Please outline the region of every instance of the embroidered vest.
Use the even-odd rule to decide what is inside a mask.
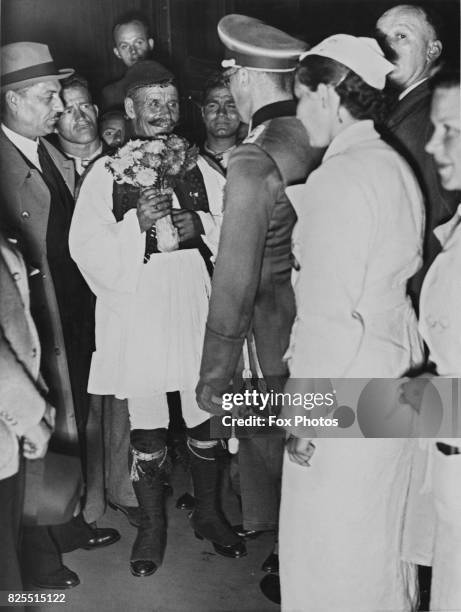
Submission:
[[[177,181],[174,190],[176,196],[179,202],[181,208],[194,211],[200,211],[209,212],[209,204],[203,177],[198,166],[194,166],[194,168],[187,172],[184,178]],[[118,223],[122,220],[126,212],[131,209],[137,207],[137,202],[139,195],[139,188],[133,186],[128,184],[120,184],[113,182],[113,213]],[[201,237],[188,240],[180,243],[179,249],[186,249],[197,248],[202,256],[208,271],[211,277],[213,266],[211,259],[211,252],[203,241]],[[145,261],[154,253],[159,253],[155,237],[148,231],[146,238]]]

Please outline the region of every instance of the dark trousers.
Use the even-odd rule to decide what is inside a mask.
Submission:
[[[106,500],[118,504],[126,506],[136,506],[137,502],[130,479],[128,465],[130,434],[130,425],[128,413],[127,401],[118,399],[113,396],[101,396],[91,395],[89,414],[86,430],[87,462],[85,507],[83,511],[85,519],[89,523],[97,521],[102,517],[106,509]]]
[[[36,578],[54,573],[62,567],[61,553],[70,552],[87,544],[92,535],[91,528],[85,523],[81,514],[64,524],[52,526],[44,526],[24,527],[23,532],[22,553],[23,569],[26,576]]]
[[[12,592],[22,590],[22,584],[19,557],[19,548],[20,526],[22,513],[23,491],[23,474],[21,469],[17,474],[5,479],[0,480],[0,591],[8,591]]]
[[[285,436],[284,432],[274,432],[274,435],[256,435],[250,438],[240,438],[239,443],[239,450],[238,457],[240,490],[242,502],[243,525],[246,529],[259,530],[277,530],[281,489],[281,482]]]

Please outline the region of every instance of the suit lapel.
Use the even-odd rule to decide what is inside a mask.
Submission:
[[[388,128],[393,129],[408,117],[408,115],[414,112],[415,105],[426,98],[426,97],[431,95],[430,89],[427,81],[425,81],[410,92],[401,100],[397,103],[388,120]]]
[[[50,203],[50,196],[49,191],[40,173],[37,169],[29,167],[21,154],[0,128],[0,161],[2,170],[1,199],[0,206],[5,207],[7,213],[5,219],[10,225],[10,232],[20,229],[21,238],[26,235],[29,246],[31,238],[34,246],[33,253],[28,253],[37,264],[38,251],[46,236]],[[32,218],[33,222],[28,221]]]
[[[75,168],[73,160],[65,158],[54,146],[45,139],[40,139],[43,145],[45,146],[53,161],[63,177],[66,184],[72,196],[74,196],[75,186]]]

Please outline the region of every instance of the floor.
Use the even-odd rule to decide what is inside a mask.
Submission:
[[[130,548],[136,532],[121,513],[109,509],[98,525],[102,527],[115,527],[121,534],[121,540],[112,546],[95,551],[80,550],[64,555],[64,563],[79,575],[82,584],[65,592],[66,598],[62,609],[68,612],[94,611],[178,612],[277,612],[280,608],[266,599],[259,590],[259,582],[264,575],[260,569],[261,564],[272,548],[273,538],[272,534],[265,534],[247,543],[248,555],[241,559],[228,559],[216,554],[209,543],[196,539],[188,523],[187,512],[175,508],[176,498],[187,490],[189,480],[180,466],[176,466],[173,476],[174,495],[168,499],[168,518],[169,522],[167,551],[163,565],[154,575],[146,578],[134,578],[129,571]],[[230,514],[235,521],[239,522],[237,501],[229,498]],[[57,603],[33,608],[37,610],[57,610]]]

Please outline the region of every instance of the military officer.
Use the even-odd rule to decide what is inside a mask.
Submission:
[[[262,376],[269,390],[281,391],[287,376],[287,367],[283,359],[288,343],[295,312],[294,296],[291,284],[291,234],[297,216],[285,192],[286,186],[303,182],[320,159],[320,151],[311,148],[304,128],[295,116],[296,106],[292,93],[292,77],[297,59],[308,45],[254,18],[234,14],[223,17],[218,25],[218,34],[225,47],[226,59],[222,62],[229,86],[242,121],[250,124],[249,135],[231,156],[228,165],[222,230],[212,288],[197,394],[200,407],[213,414],[223,415],[220,398],[236,375],[244,346],[245,365],[253,364],[252,374]],[[284,435],[263,428],[254,435],[240,440],[239,461],[244,529],[248,532],[277,530]],[[267,572],[278,572],[278,558],[274,551],[262,565]]]

